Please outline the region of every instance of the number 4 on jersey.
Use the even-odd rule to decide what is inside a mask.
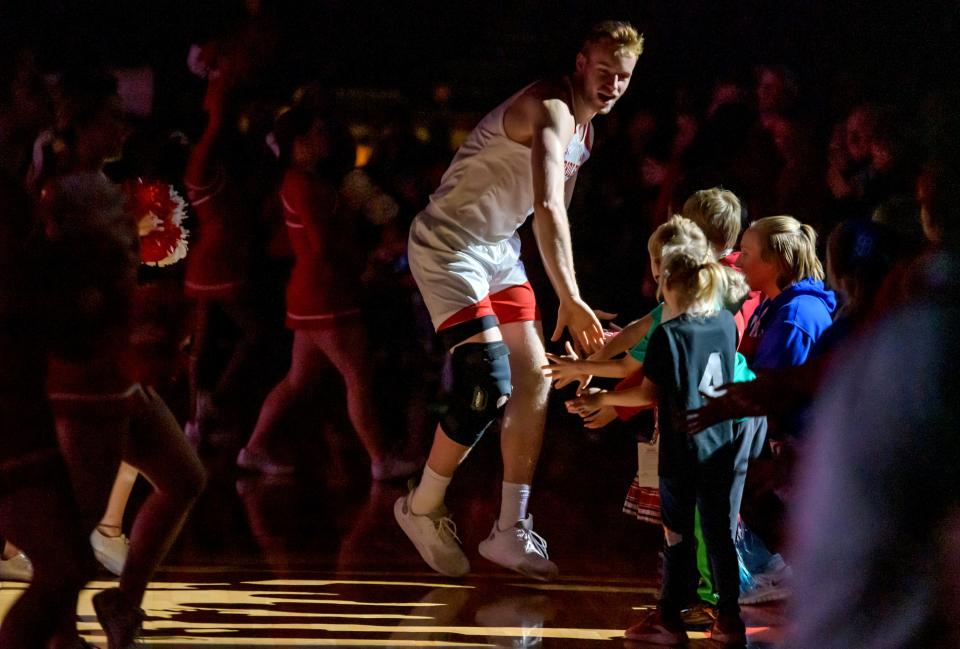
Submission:
[[[714,352],[709,356],[704,373],[699,383],[698,389],[700,393],[708,397],[717,397],[722,395],[724,392],[718,389],[724,384],[722,368],[722,363],[720,353]]]

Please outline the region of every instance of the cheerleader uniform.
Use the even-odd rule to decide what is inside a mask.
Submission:
[[[338,199],[335,188],[303,171],[292,169],[287,171],[281,185],[280,194],[288,236],[295,256],[295,262],[286,291],[286,326],[295,330],[325,329],[359,317],[361,313],[359,302],[363,256],[356,243],[357,237],[351,215]]]
[[[201,187],[185,182],[188,197],[197,217],[197,226],[191,237],[191,250],[188,256],[185,284],[186,295],[202,300],[218,299],[223,300],[233,299],[239,296],[247,278],[250,264],[250,251],[253,239],[251,218],[244,206],[240,191],[221,168],[209,184]]]
[[[62,221],[57,197],[43,212],[48,216],[46,225],[50,240],[52,273],[59,279],[59,308],[71,312],[67,326],[58,326],[52,337],[53,353],[50,360],[47,388],[56,415],[124,416],[128,413],[129,401],[139,390],[131,344],[131,311],[139,261],[137,228],[131,216],[122,209],[118,189],[100,174],[76,174],[57,180],[50,193],[77,194],[64,203],[79,208],[79,214],[70,214],[70,207]],[[104,201],[92,208],[82,205],[88,201]],[[82,218],[90,218],[90,222],[77,222]],[[85,214],[88,208],[93,216]]]

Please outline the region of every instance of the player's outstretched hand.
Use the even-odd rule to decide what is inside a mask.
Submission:
[[[581,298],[571,298],[561,302],[558,312],[557,324],[551,339],[555,342],[561,339],[564,329],[568,329],[575,343],[589,355],[602,348],[604,340],[604,332],[599,320],[596,315]]]
[[[621,327],[611,321],[619,315],[614,313],[610,313],[599,309],[594,309],[594,313],[601,323],[603,334],[603,345],[592,353],[586,352],[582,346],[578,341],[574,340],[574,349],[578,355],[589,360],[594,356],[602,352],[603,348],[607,342],[616,337],[622,331]]]
[[[594,309],[594,312],[597,317],[604,325],[604,334],[605,338],[610,338],[622,331],[622,327],[619,326],[612,322],[619,314],[607,312],[599,309]]]

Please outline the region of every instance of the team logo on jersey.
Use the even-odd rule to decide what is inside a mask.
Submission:
[[[576,136],[569,144],[565,152],[564,159],[565,163],[564,167],[565,179],[569,180],[574,177],[581,167],[590,157],[590,151],[591,143],[587,141],[590,137],[589,124],[583,130],[582,136],[580,127],[578,127]]]

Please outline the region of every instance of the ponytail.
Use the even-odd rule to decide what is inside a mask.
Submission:
[[[718,311],[722,303],[727,303],[727,295],[735,284],[724,267],[715,260],[701,248],[690,246],[667,246],[663,252],[663,261],[661,267],[661,281],[677,294],[680,311],[697,316],[708,316]],[[740,299],[746,293],[735,289]]]
[[[696,276],[695,287],[695,304],[707,307],[708,311],[703,315],[708,315],[717,311],[718,299],[722,294],[726,284],[726,275],[721,265],[713,260],[701,264]]]
[[[775,263],[779,269],[777,284],[781,289],[805,279],[823,280],[824,276],[823,266],[817,256],[816,249],[817,234],[813,227],[802,223],[790,216],[782,215],[762,218],[751,224],[750,228],[760,235],[762,258],[766,261]]]

